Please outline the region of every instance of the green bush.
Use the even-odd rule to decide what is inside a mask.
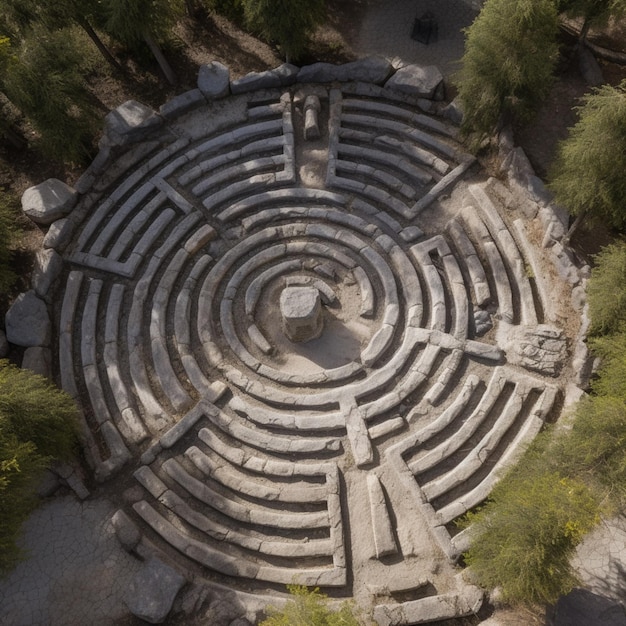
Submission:
[[[555,194],[556,200],[575,215],[585,214],[612,227],[623,229],[626,225],[626,209],[624,205],[626,194],[626,99],[626,79],[617,87],[606,85],[583,97],[583,105],[578,108],[579,120],[570,131],[568,138],[559,144],[559,153],[551,169],[550,187]]]
[[[288,589],[293,597],[281,610],[270,607],[268,611],[271,615],[258,626],[360,626],[361,622],[356,618],[350,604],[344,603],[338,611],[330,610],[327,597],[317,589],[309,590],[306,586],[290,585]]]
[[[0,292],[7,293],[15,281],[17,277],[11,266],[11,262],[12,252],[19,230],[16,224],[18,208],[17,210],[17,200],[6,193],[0,192]]]
[[[35,445],[31,443],[20,443],[15,436],[5,432],[0,423],[0,575],[5,574],[15,566],[21,557],[21,552],[16,543],[22,523],[37,504],[36,490],[37,482],[47,463],[45,459],[36,453]]]
[[[489,503],[477,512],[467,516],[465,522],[474,526],[474,538],[465,558],[479,584],[487,588],[500,588],[504,600],[513,604],[539,604],[555,602],[560,595],[568,593],[578,582],[569,561],[582,538],[599,520],[599,506],[592,491],[582,482],[568,477],[553,469],[550,454],[546,454],[547,439],[541,437],[517,466],[493,490]]]
[[[15,435],[20,442],[33,442],[38,454],[47,459],[68,460],[75,454],[77,442],[77,408],[72,398],[67,394],[56,387],[43,377],[9,364],[5,361],[0,361],[0,421],[7,432]]]
[[[78,45],[75,30],[68,28],[51,32],[42,26],[35,26],[25,37],[5,64],[2,80],[2,90],[11,102],[27,117],[39,135],[37,142],[43,153],[50,157],[78,163],[85,161],[93,153],[95,133],[99,125],[100,115],[94,104],[94,100],[85,86],[84,74],[88,69],[85,63],[92,58]]]
[[[69,460],[76,451],[77,439],[77,410],[73,400],[42,377],[0,361],[0,573],[7,572],[19,560],[20,552],[15,543],[21,524],[36,505],[36,487],[42,471],[54,460]]]
[[[576,408],[575,417],[571,429],[560,443],[560,449],[557,453],[560,466],[569,476],[578,476],[594,489],[597,498],[604,501],[605,506],[610,505],[609,498],[615,508],[620,506],[626,494],[626,426],[626,402],[624,398],[599,396],[591,396],[579,402]]]
[[[587,289],[589,308],[589,314],[591,321],[590,334],[595,335],[609,334],[618,332],[621,326],[626,324],[626,244],[622,242],[606,246],[595,258],[595,263]]]

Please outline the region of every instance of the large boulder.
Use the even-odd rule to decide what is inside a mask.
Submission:
[[[185,583],[185,578],[175,570],[155,557],[147,561],[131,582],[127,591],[126,604],[133,615],[151,624],[160,624],[165,621],[171,609],[176,596]]]
[[[408,65],[398,70],[386,83],[385,87],[401,93],[407,94],[434,100],[443,100],[444,96],[444,79],[438,67],[431,66]]]
[[[344,82],[352,81],[359,82],[368,82],[383,85],[393,71],[393,66],[388,60],[382,57],[368,57],[353,62],[340,65],[335,65],[328,63],[317,63],[302,67],[298,73],[297,81],[301,83],[313,82],[324,83],[337,81]]]
[[[39,346],[33,346],[26,349],[24,353],[21,365],[22,369],[27,369],[38,375],[51,379],[52,377],[52,371],[51,367],[52,357],[50,348]]]
[[[13,344],[26,347],[35,346],[49,346],[51,337],[51,323],[46,303],[32,290],[25,293],[20,294],[6,314],[5,323],[7,340]]]
[[[137,101],[129,100],[107,114],[105,118],[104,129],[105,141],[100,145],[123,145],[141,140],[151,132],[154,128],[160,126],[164,120],[151,108]]]
[[[77,192],[66,184],[58,179],[51,178],[39,184],[29,188],[22,195],[21,202],[23,212],[33,221],[38,224],[47,225],[69,214],[77,201]]]
[[[201,66],[198,74],[197,87],[207,99],[212,100],[222,98],[229,94],[229,89],[230,73],[228,68],[220,62],[215,61]]]

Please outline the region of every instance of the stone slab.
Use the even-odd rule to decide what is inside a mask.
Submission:
[[[444,96],[444,87],[443,76],[437,66],[432,65],[423,67],[418,65],[408,65],[398,70],[385,84],[385,87],[403,93],[435,100],[443,100]]]
[[[164,623],[171,609],[176,596],[185,583],[185,578],[172,568],[157,558],[151,558],[130,582],[126,599],[126,604],[133,615],[151,624],[157,624]]]
[[[339,65],[335,65],[328,63],[317,63],[301,68],[297,76],[297,81],[301,83],[311,82],[316,83],[322,83],[338,81],[345,82],[349,81],[368,82],[382,85],[386,81],[393,71],[393,67],[389,61],[382,57],[368,57],[350,63]]]

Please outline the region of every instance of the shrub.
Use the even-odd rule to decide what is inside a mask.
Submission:
[[[288,589],[293,598],[280,610],[273,608],[269,609],[270,616],[258,626],[360,626],[361,622],[356,618],[351,607],[348,603],[344,603],[338,611],[331,610],[326,596],[320,593],[318,589],[308,590],[306,586],[290,585]]]
[[[626,243],[617,243],[605,247],[595,258],[596,265],[593,269],[587,289],[589,308],[589,313],[591,320],[590,334],[599,335],[617,332],[622,324],[626,324]]]
[[[626,194],[626,116],[626,79],[617,87],[606,85],[583,97],[583,105],[578,107],[579,119],[566,139],[559,144],[559,151],[550,175],[550,187],[555,194],[557,202],[568,208],[575,215],[587,215],[592,219],[601,220],[610,226],[622,229],[626,224],[626,211],[624,205]]]
[[[0,421],[7,432],[15,435],[20,442],[33,442],[38,454],[47,459],[69,460],[74,455],[77,443],[77,408],[72,398],[67,394],[56,387],[43,377],[9,364],[5,361],[0,361]]]
[[[22,523],[36,505],[36,486],[43,470],[55,459],[69,459],[74,452],[77,442],[77,409],[70,397],[49,383],[45,378],[0,361],[0,574],[9,571],[20,557],[20,551],[15,543]]]
[[[10,265],[11,261],[12,251],[17,235],[19,231],[16,225],[17,211],[16,200],[7,193],[0,192],[0,292],[6,293],[14,283],[17,277]]]
[[[466,522],[474,525],[475,536],[465,558],[480,584],[487,588],[501,588],[504,599],[513,604],[535,604],[555,602],[560,595],[568,593],[578,582],[570,563],[575,548],[584,536],[598,521],[598,504],[592,492],[581,481],[570,478],[551,468],[549,456],[535,444],[516,469],[508,474],[495,488],[488,503],[476,513],[467,515]],[[540,438],[539,447],[546,444],[546,440]]]

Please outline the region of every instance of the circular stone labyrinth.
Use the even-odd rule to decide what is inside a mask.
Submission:
[[[89,459],[99,480],[119,481],[124,494],[114,521],[122,537],[139,530],[138,555],[156,554],[197,585],[235,595],[243,616],[277,600],[288,583],[316,586],[336,598],[352,598],[380,624],[412,624],[470,614],[480,608],[482,593],[466,583],[454,563],[468,542],[454,522],[485,499],[501,473],[560,406],[561,373],[568,369],[568,340],[558,323],[566,314],[551,303],[560,287],[547,281],[541,256],[529,243],[524,222],[502,208],[510,194],[503,184],[486,178],[456,140],[458,130],[436,114],[437,104],[367,83],[295,84],[290,87],[251,92],[209,101],[189,91],[187,111],[157,117],[136,104],[113,113],[121,116],[136,107],[142,122],[103,151],[108,160],[82,178],[90,182],[65,225],[64,265],[54,311],[59,380],[82,406]],[[319,137],[305,140],[305,100],[316,96]],[[306,307],[313,320],[300,341],[286,326]]]

